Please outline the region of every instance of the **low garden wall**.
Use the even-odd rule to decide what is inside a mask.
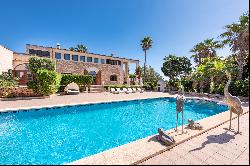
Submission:
[[[36,93],[34,93],[32,89],[28,89],[27,87],[15,87],[11,88],[0,88],[0,98],[7,98],[22,97],[35,97],[42,96]]]

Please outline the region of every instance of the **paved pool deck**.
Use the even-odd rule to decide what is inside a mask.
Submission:
[[[227,130],[229,125],[228,122],[220,126],[186,142],[177,146],[170,150],[149,159],[140,165],[249,165],[249,112],[241,117],[240,122],[241,130],[241,134],[235,134],[235,132]],[[237,119],[232,120],[232,126],[237,129]]]
[[[188,144],[185,143],[192,138],[194,139],[198,136],[213,130],[217,127],[222,125],[229,120],[229,113],[228,111],[200,120],[199,123],[205,127],[202,131],[196,130],[185,129],[185,134],[176,133],[173,128],[167,132],[174,137],[177,142],[173,147],[167,147],[161,144],[155,140],[155,135],[144,138],[109,150],[69,163],[67,164],[83,165],[88,164],[86,165],[106,164],[104,165],[125,164],[145,164],[157,156],[160,156],[172,148],[174,149],[179,146],[183,146],[188,148]],[[8,101],[0,101],[0,112],[12,111],[21,109],[25,109],[47,107],[82,104],[95,103],[105,102],[120,101],[142,99],[152,98],[167,97],[176,97],[176,95],[172,95],[168,93],[154,92],[150,92],[127,94],[113,94],[105,92],[106,93],[84,93],[77,95],[56,95],[49,98],[43,99],[18,100]],[[205,100],[209,100],[214,101],[220,104],[224,104],[221,99],[213,98],[204,98],[186,95],[188,97],[200,99]],[[242,118],[248,113],[249,109],[248,103],[243,103],[244,109],[244,114]],[[241,130],[243,131],[245,125],[249,126],[249,122],[241,125]],[[236,128],[235,123],[232,127]],[[248,135],[250,131],[246,131]],[[237,117],[234,114],[233,117]],[[242,150],[241,146],[239,150]],[[180,127],[178,130],[180,131]]]

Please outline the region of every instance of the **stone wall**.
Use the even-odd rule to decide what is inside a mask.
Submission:
[[[26,87],[16,87],[14,88],[0,88],[0,97],[5,98],[20,97],[32,97],[41,96],[35,93],[30,89],[29,89]]]
[[[80,74],[84,74],[87,72],[85,71],[95,70],[97,74],[100,70],[101,72],[100,76],[101,82],[101,83],[108,84],[123,84],[124,79],[124,75],[122,69],[122,67],[118,65],[103,64],[99,64],[83,62],[78,62],[61,60],[57,60],[56,63],[56,71],[60,73],[65,73]],[[116,75],[117,77],[117,81],[110,81],[110,76],[112,75]]]

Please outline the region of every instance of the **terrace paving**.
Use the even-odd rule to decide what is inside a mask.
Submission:
[[[230,165],[249,165],[249,112],[240,118],[241,134],[237,134],[233,131],[228,131],[229,122],[226,123],[214,129],[207,132],[173,148],[154,157],[149,159],[140,165],[169,165],[167,164],[176,165]],[[237,129],[237,119],[232,120],[232,127]]]

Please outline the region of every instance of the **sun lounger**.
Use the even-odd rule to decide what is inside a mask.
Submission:
[[[128,92],[130,93],[134,93],[136,92],[131,89],[133,88],[128,88]]]
[[[132,89],[130,88],[126,88],[128,89],[124,92],[127,94],[132,93]]]
[[[137,92],[136,88],[132,88],[132,89],[134,92],[135,94]]]
[[[115,88],[111,88],[111,91],[110,92],[114,94],[119,94],[118,90],[117,92]]]
[[[144,91],[143,89],[139,88],[136,89],[141,93],[145,92]]]
[[[117,91],[120,93],[124,93],[124,90],[120,89],[122,88],[117,88]]]
[[[127,93],[128,92],[127,88],[123,88],[124,93]]]
[[[73,82],[69,84],[65,87],[64,91],[67,92],[65,93],[71,95],[75,95],[80,93],[79,88],[79,86],[75,83]]]

